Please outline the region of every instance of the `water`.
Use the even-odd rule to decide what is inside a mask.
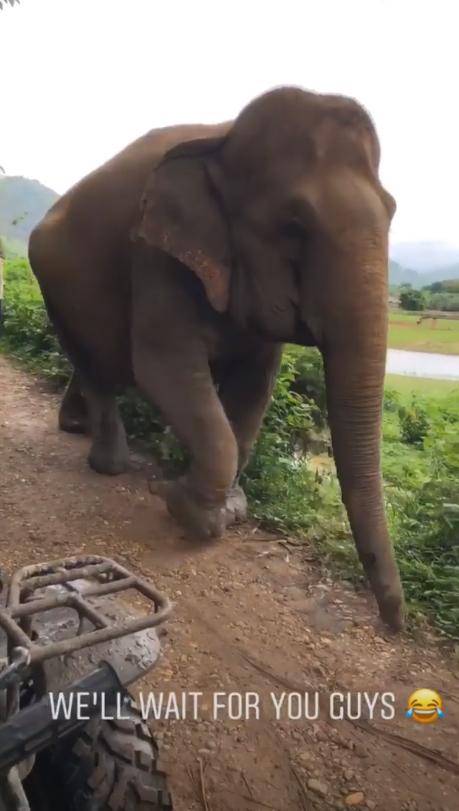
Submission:
[[[389,349],[387,355],[386,372],[390,374],[414,376],[423,378],[459,380],[459,355],[448,355],[393,349]]]

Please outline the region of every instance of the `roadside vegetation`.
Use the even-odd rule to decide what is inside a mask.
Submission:
[[[459,387],[449,381],[427,381],[391,376],[386,380],[383,457],[386,499],[391,530],[413,621],[432,621],[443,634],[459,640]],[[360,587],[363,580],[346,519],[330,453],[326,419],[325,393],[320,355],[316,351],[289,347],[285,352],[271,407],[244,478],[254,520],[272,529],[308,538],[328,566]],[[5,289],[5,326],[1,349],[58,387],[63,387],[70,370],[47,320],[40,293],[26,260],[7,261]],[[184,464],[183,454],[161,417],[134,392],[121,397],[121,408],[130,435],[145,440],[166,466],[175,470]],[[459,322],[444,322],[434,330],[415,323],[416,317],[397,312],[392,315],[390,346],[414,348],[411,342],[421,331],[443,342],[443,325],[449,337],[435,351],[459,352]],[[397,334],[407,335],[402,344]]]
[[[452,279],[441,282],[436,282],[421,289],[414,288],[409,284],[400,285],[398,288],[392,288],[392,293],[398,296],[400,305],[403,310],[410,311],[420,311],[427,310],[432,311],[455,312],[459,312],[459,279]]]

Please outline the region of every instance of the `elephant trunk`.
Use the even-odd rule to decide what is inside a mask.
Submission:
[[[396,630],[403,626],[403,592],[386,523],[381,472],[381,426],[386,354],[388,298],[387,271],[387,239],[378,233],[370,236],[366,230],[362,239],[354,238],[334,247],[329,257],[332,263],[324,275],[330,282],[322,285],[322,305],[326,313],[322,347],[325,371],[328,409],[334,455],[343,499],[360,559],[375,595],[383,620]]]

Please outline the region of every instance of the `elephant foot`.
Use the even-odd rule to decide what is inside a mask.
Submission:
[[[226,525],[229,526],[235,523],[245,521],[247,517],[248,508],[246,495],[240,485],[235,485],[228,494],[226,501]]]
[[[81,394],[73,394],[72,397],[66,397],[62,403],[59,412],[58,422],[60,430],[74,434],[85,434],[90,432],[89,417],[86,402]]]
[[[124,436],[118,439],[116,443],[109,443],[102,441],[95,441],[92,446],[88,458],[89,466],[96,472],[103,475],[119,475],[127,470],[129,463],[129,451],[126,439]]]
[[[90,432],[89,416],[87,403],[79,388],[77,388],[74,377],[72,380],[65,394],[60,407],[58,421],[60,430],[74,434],[85,434]]]
[[[79,415],[74,415],[63,412],[59,412],[59,429],[65,432],[73,434],[85,434],[89,433],[89,421],[86,417]]]
[[[210,505],[197,498],[182,480],[173,482],[151,482],[149,486],[150,492],[161,497],[165,500],[169,513],[188,533],[194,540],[206,542],[219,539],[224,534],[226,527],[226,513],[225,506]]]

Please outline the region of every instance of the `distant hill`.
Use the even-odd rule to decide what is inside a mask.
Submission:
[[[440,289],[445,292],[454,293],[459,293],[459,277],[455,279],[447,279],[440,282]]]
[[[389,267],[389,281],[390,285],[410,284],[415,288],[419,289],[425,286],[430,285],[436,282],[441,282],[445,280],[452,280],[459,279],[459,262],[455,264],[429,271],[421,272],[405,267],[391,259]]]
[[[9,251],[25,254],[29,236],[32,230],[59,196],[56,192],[37,181],[17,176],[0,176],[0,235],[5,238]]]
[[[449,267],[454,266],[459,264],[459,246],[441,241],[420,241],[418,242],[405,242],[392,244],[390,252],[391,258],[401,266],[422,273],[430,273],[439,270],[443,272]]]

